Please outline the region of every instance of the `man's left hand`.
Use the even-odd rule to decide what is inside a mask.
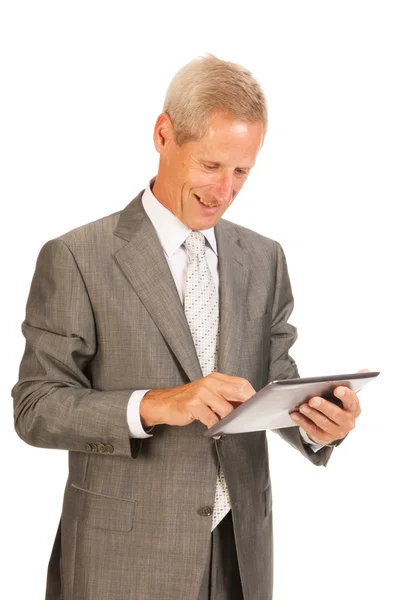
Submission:
[[[343,408],[321,397],[315,396],[299,407],[299,412],[295,412],[290,415],[293,421],[304,430],[310,439],[319,444],[330,444],[334,441],[344,438],[355,426],[355,422],[361,411],[360,403],[356,393],[349,388],[344,386],[340,386],[334,389],[334,394],[338,399],[342,401]]]

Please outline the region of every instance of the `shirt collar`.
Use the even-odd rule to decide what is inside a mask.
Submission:
[[[168,257],[171,257],[184,242],[192,230],[183,223],[169,210],[162,205],[157,199],[152,192],[151,187],[155,180],[154,177],[149,183],[142,197],[142,201],[143,207],[154,227],[164,250]],[[218,255],[214,227],[206,230],[201,230],[210,246],[216,255]]]

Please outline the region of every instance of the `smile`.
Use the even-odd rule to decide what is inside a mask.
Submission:
[[[217,204],[212,204],[205,201],[201,198],[195,194],[196,198],[204,205],[208,207],[213,208],[219,205]]]

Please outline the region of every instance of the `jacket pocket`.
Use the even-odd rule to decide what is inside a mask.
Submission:
[[[75,519],[91,527],[106,530],[127,532],[132,531],[134,515],[136,504],[134,500],[105,495],[82,488],[74,484],[71,484],[71,490],[73,497],[72,505]]]

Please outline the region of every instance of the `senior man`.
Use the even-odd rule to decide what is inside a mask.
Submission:
[[[39,253],[22,328],[26,341],[18,382],[13,389],[16,431],[24,441],[35,446],[69,450],[69,471],[60,523],[48,569],[46,600],[268,600],[272,598],[272,534],[271,489],[265,431],[207,439],[202,433],[273,379],[299,377],[296,365],[288,352],[296,338],[296,329],[287,322],[294,304],[282,246],[275,241],[221,218],[253,169],[267,129],[266,99],[260,86],[247,69],[210,55],[196,60],[183,67],[172,80],[154,130],[154,144],[160,156],[158,173],[125,209],[78,228],[46,243]],[[315,465],[326,465],[334,447],[350,432],[361,409],[356,394],[344,387],[341,408],[321,399],[319,406],[304,405],[292,427],[280,430],[280,435]]]

